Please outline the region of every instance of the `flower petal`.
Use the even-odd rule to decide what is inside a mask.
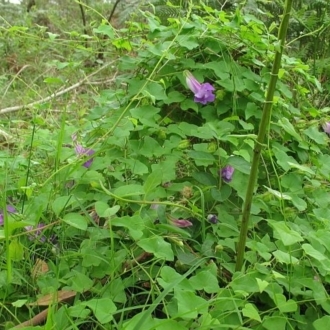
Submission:
[[[173,219],[172,222],[175,226],[183,228],[189,227],[193,225],[189,220],[181,219]]]
[[[330,122],[326,122],[328,123],[324,123],[322,126],[323,129],[325,133],[329,134],[330,136]]]
[[[187,70],[186,77],[186,81],[187,85],[191,91],[195,94],[199,92],[201,88],[201,85],[193,75],[188,71]]]
[[[228,183],[232,180],[232,177],[235,170],[232,166],[228,165],[224,167],[221,171],[221,176],[224,181]]]

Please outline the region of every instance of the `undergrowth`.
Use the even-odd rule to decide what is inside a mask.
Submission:
[[[33,329],[259,329],[325,329],[330,319],[329,282],[330,230],[329,195],[330,157],[329,153],[328,104],[318,107],[323,92],[321,84],[305,62],[284,49],[266,142],[262,148],[259,178],[254,190],[243,270],[235,271],[236,256],[242,210],[264,101],[275,54],[278,49],[277,31],[252,14],[233,9],[224,11],[202,5],[186,8],[185,16],[168,18],[165,24],[150,12],[144,12],[140,22],[129,21],[122,29],[115,29],[101,17],[90,24],[87,35],[75,30],[51,31],[23,20],[15,25],[1,22],[3,56],[15,56],[15,64],[6,59],[1,65],[0,86],[2,93],[0,162],[2,226],[0,230],[0,322],[5,330],[18,325]],[[200,103],[189,88],[189,75],[201,83],[213,86],[214,100]]]

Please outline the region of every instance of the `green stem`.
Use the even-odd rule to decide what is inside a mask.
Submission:
[[[103,184],[100,180],[99,183],[103,191],[108,195],[112,197],[116,200],[123,201],[121,202],[133,203],[141,205],[153,205],[155,204],[168,206],[180,208],[186,211],[195,216],[200,217],[202,216],[198,214],[197,214],[188,208],[182,205],[175,203],[167,202],[155,201],[137,200],[133,200],[121,197],[116,195],[112,193],[106,188],[105,188]]]
[[[254,191],[258,176],[258,170],[261,151],[270,122],[274,94],[281,62],[282,55],[286,37],[290,13],[292,5],[292,0],[286,0],[283,17],[280,27],[278,36],[279,42],[279,49],[276,51],[272,70],[269,84],[266,96],[266,100],[263,107],[263,112],[259,128],[258,136],[255,145],[251,168],[242,214],[242,221],[239,239],[237,249],[236,271],[240,271],[243,265],[248,227]]]

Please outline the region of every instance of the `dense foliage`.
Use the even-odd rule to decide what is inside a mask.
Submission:
[[[289,29],[289,39],[282,58],[267,138],[262,150],[257,183],[254,190],[243,270],[235,271],[242,208],[249,179],[252,159],[275,54],[279,49],[277,33],[280,16],[272,16],[269,7],[252,2],[222,8],[211,4],[166,4],[176,15],[160,15],[150,9],[142,10],[125,24],[120,22],[120,12],[113,16],[115,28],[107,22],[112,9],[100,1],[95,1],[95,7],[84,5],[85,27],[80,22],[80,7],[74,2],[56,12],[33,7],[27,14],[24,7],[5,4],[6,15],[0,17],[0,52],[1,123],[0,178],[1,182],[0,247],[0,322],[5,330],[20,324],[32,329],[161,329],[254,329],[263,330],[306,329],[325,330],[330,320],[329,284],[330,231],[329,196],[330,159],[329,146],[328,65],[325,60],[329,54],[329,22],[326,9],[320,26],[302,20],[303,11],[314,6],[306,1],[294,9]],[[317,48],[312,41],[316,35],[325,39]],[[294,32],[300,22],[301,39]],[[282,12],[284,7],[277,5],[273,12]],[[14,10],[21,11],[20,18],[14,18]],[[324,60],[324,67],[316,68]]]

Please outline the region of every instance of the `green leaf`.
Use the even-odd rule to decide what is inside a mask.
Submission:
[[[277,159],[277,163],[286,171],[289,171],[292,167],[292,164],[297,164],[296,160],[291,156],[289,156],[282,150],[280,150],[275,147],[273,150],[274,154]],[[291,165],[289,165],[290,163]]]
[[[250,174],[250,170],[251,168],[250,163],[241,157],[237,156],[233,156],[228,159],[228,165],[230,165],[232,166],[237,170],[245,174]]]
[[[164,86],[161,85],[161,84],[154,82],[149,82],[145,88],[144,90],[147,94],[152,96],[155,100],[166,100],[167,98],[166,94],[165,93]]]
[[[50,85],[51,84],[63,84],[63,80],[59,78],[55,77],[48,77],[44,79],[44,81],[45,83]]]
[[[105,212],[109,207],[110,206],[106,203],[102,201],[97,201],[95,204],[95,210],[98,216],[103,217],[103,215]]]
[[[296,311],[298,307],[297,303],[294,300],[290,299],[287,301],[286,302],[286,297],[282,294],[275,294],[274,301],[281,313],[291,313]]]
[[[274,190],[266,186],[262,186],[267,189],[271,194],[279,199],[284,200],[291,200],[292,198],[288,195],[282,193],[276,190]]]
[[[217,277],[208,270],[200,272],[196,275],[190,278],[189,281],[196,290],[203,290],[207,293],[214,293],[219,292],[219,287]]]
[[[157,322],[155,327],[152,328],[152,330],[175,330],[187,330],[187,327],[174,320],[168,319],[163,320],[155,319],[153,320],[156,322]]]
[[[188,156],[192,158],[197,166],[207,166],[212,165],[215,161],[215,160],[214,156],[206,152],[193,151],[189,151],[188,154]]]
[[[198,296],[194,292],[179,290],[174,290],[174,297],[176,301],[177,305],[177,312],[176,316],[185,319],[196,319],[198,314],[203,314],[207,313],[208,308],[208,304],[206,300]]]
[[[24,246],[16,239],[12,241],[11,242],[9,245],[9,257],[14,261],[19,261],[23,260],[24,256]]]
[[[144,195],[144,190],[143,186],[136,184],[129,184],[131,185],[127,185],[121,186],[115,189],[113,193],[114,193],[114,195],[121,197],[126,197]]]
[[[77,213],[69,213],[65,215],[62,220],[69,225],[75,228],[85,231],[87,228],[88,223],[88,219],[85,217]]]
[[[112,26],[107,24],[100,24],[98,28],[94,28],[93,31],[95,33],[105,35],[112,39],[114,38],[114,31]]]
[[[145,227],[145,225],[143,220],[139,215],[135,215],[131,217],[128,216],[120,217],[113,219],[111,219],[111,224],[114,226],[118,226],[127,228],[131,237],[135,240],[137,240],[141,238],[143,234],[143,231],[142,231]]]
[[[72,317],[83,319],[87,318],[91,313],[90,309],[87,308],[81,304],[80,304],[76,303],[78,304],[72,306],[67,309],[69,315]]]
[[[259,322],[261,322],[261,320],[258,309],[252,304],[251,303],[247,303],[242,310],[242,312],[243,316],[248,317],[250,319],[255,320]]]
[[[162,237],[156,236],[154,237],[146,238],[141,240],[137,242],[137,245],[141,247],[144,251],[151,253],[152,253],[158,258],[170,261],[174,261],[174,255],[172,249],[171,244],[165,241]]]
[[[233,92],[235,91],[235,85],[233,80],[229,78],[227,79],[216,81],[217,83],[218,84],[223,87],[226,91]]]
[[[82,305],[84,305],[90,308],[93,312],[98,321],[102,324],[105,324],[110,322],[113,318],[113,314],[116,312],[117,308],[116,306],[111,299],[107,298],[101,298],[99,299],[92,299],[86,302],[83,302]]]
[[[228,135],[232,132],[234,131],[235,127],[234,125],[227,121],[217,121],[215,122],[209,122],[204,125],[204,126],[212,132],[214,137],[220,140],[227,141],[228,141]]]
[[[112,40],[112,44],[118,49],[126,49],[127,51],[131,51],[132,49],[132,47],[130,41],[124,38],[117,38],[119,39]]]
[[[177,37],[177,41],[181,47],[188,48],[186,49],[191,50],[199,46],[199,42],[196,41],[195,38],[188,35],[180,35]]]
[[[73,290],[77,292],[82,293],[90,289],[93,285],[93,280],[92,280],[87,276],[86,275],[75,270],[74,270],[68,275],[72,275],[68,280],[68,284]]]
[[[245,119],[247,120],[251,117],[260,118],[262,112],[261,111],[260,107],[255,104],[256,103],[249,102],[246,106],[245,115]]]
[[[197,113],[198,111],[198,106],[196,102],[195,102],[191,99],[184,99],[186,100],[182,101],[180,105],[182,110],[189,110],[191,109],[196,111]]]
[[[181,277],[182,279],[179,284],[175,286],[175,288],[186,291],[189,291],[194,292],[195,290],[187,278],[182,278],[182,275],[182,274],[177,273],[176,270],[166,265],[162,267],[160,277],[156,278],[161,287],[165,289],[172,287],[173,290],[173,283],[180,279]]]
[[[205,68],[212,69],[217,76],[221,79],[224,80],[229,78],[232,70],[231,66],[225,61],[212,61],[214,62],[203,63],[203,68]]]
[[[312,126],[305,130],[304,129],[304,134],[314,141],[319,145],[327,145],[328,143],[328,139],[325,133],[319,131],[318,127],[314,126]]]
[[[79,177],[79,182],[82,184],[89,184],[93,185],[97,187],[99,186],[99,181],[100,181],[104,182],[104,178],[102,174],[96,171],[92,170],[88,170],[80,179]]]
[[[211,191],[211,195],[214,200],[222,202],[228,199],[232,192],[232,190],[230,186],[228,185],[222,185],[220,189],[220,190],[216,188],[212,188]]]
[[[72,196],[61,196],[57,198],[56,198],[52,204],[52,208],[56,216],[60,216],[58,215],[67,207],[71,205],[75,202]]]
[[[327,257],[325,255],[318,251],[309,244],[302,244],[302,247],[306,254],[316,259],[317,260],[321,261],[327,259]]]
[[[259,292],[261,293],[266,289],[269,284],[269,282],[259,279],[261,278],[256,278],[257,284],[258,282]]]
[[[291,123],[288,118],[283,117],[283,118],[278,121],[279,126],[281,126],[284,130],[298,141],[302,141],[302,139],[300,135],[295,131],[294,127]]]
[[[314,175],[315,175],[315,172],[309,167],[303,165],[295,164],[297,163],[288,162],[288,165],[291,165],[289,166],[297,169],[303,172],[308,173]]]
[[[164,100],[164,103],[167,104],[175,103],[179,103],[185,100],[186,98],[187,97],[183,94],[177,91],[173,91],[168,93],[168,99]]]
[[[319,319],[313,322],[313,327],[314,325],[315,330],[322,330],[329,329],[330,325],[330,316],[326,315],[324,316],[323,316]]]
[[[158,186],[161,184],[162,180],[162,173],[160,170],[156,170],[149,175],[145,181],[143,188],[146,195],[151,192]]]
[[[296,257],[293,256],[288,253],[278,250],[272,253],[278,262],[288,264],[297,265],[299,261]]]
[[[114,205],[116,206],[111,207],[106,203],[101,201],[97,201],[95,204],[95,210],[98,216],[101,217],[108,218],[114,215],[119,211],[120,207],[119,205]]]
[[[286,325],[287,321],[286,317],[277,316],[273,316],[267,317],[269,316],[265,316],[262,324],[265,329],[270,330],[275,330],[273,329],[280,330],[286,330]],[[321,329],[317,329],[317,330],[321,330]]]
[[[268,223],[273,227],[274,231],[274,236],[282,241],[282,243],[286,246],[292,245],[299,242],[303,241],[303,239],[299,233],[291,229],[282,221],[278,221],[268,220]]]
[[[151,105],[143,105],[143,106],[131,109],[130,112],[133,117],[137,119],[142,123],[151,127],[155,126],[155,119],[157,115],[160,111],[160,108],[155,107]]]
[[[299,198],[296,194],[292,193],[290,193],[291,200],[293,204],[300,212],[304,211],[307,207],[307,203],[301,198]]]
[[[21,300],[17,300],[13,302],[12,301],[12,306],[19,308],[25,305],[28,301],[28,299],[19,299]]]
[[[144,311],[139,313],[135,315],[130,319],[125,322],[121,328],[121,330],[147,330],[147,329],[156,330],[153,326],[154,326],[154,318],[153,318]],[[144,326],[143,329],[140,325],[140,327],[136,326],[142,324],[140,323],[149,325],[147,326],[149,327]]]
[[[147,135],[144,139],[143,145],[140,151],[140,154],[146,157],[150,158],[154,156],[159,157],[163,155],[166,151],[167,150],[164,150],[156,140],[148,136]]]

